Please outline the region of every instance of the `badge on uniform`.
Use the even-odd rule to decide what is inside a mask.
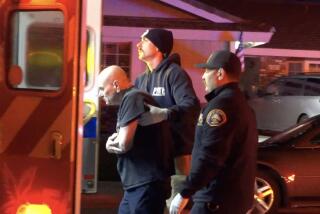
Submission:
[[[209,126],[219,126],[223,124],[227,121],[227,119],[226,115],[224,111],[219,109],[214,109],[212,110],[207,114],[206,121]]]

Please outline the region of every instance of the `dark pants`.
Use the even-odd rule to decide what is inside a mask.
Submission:
[[[213,204],[214,203],[202,202],[194,202],[194,203],[191,210],[190,214],[212,214],[210,213],[218,214],[222,214],[222,212],[220,212],[219,205]]]
[[[156,181],[158,182],[153,182],[139,187],[127,190],[125,192],[119,207],[118,213],[121,214],[164,214],[165,203],[168,193],[168,189],[164,186],[168,184],[164,182]]]

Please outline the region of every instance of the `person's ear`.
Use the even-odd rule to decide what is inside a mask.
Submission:
[[[117,94],[118,93],[120,92],[120,88],[118,80],[114,80],[112,84],[113,84],[113,86],[116,90]]]
[[[225,74],[225,72],[223,68],[219,68],[218,73],[217,71],[218,80],[222,80]]]

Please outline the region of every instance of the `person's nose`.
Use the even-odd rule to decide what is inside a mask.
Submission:
[[[141,41],[139,41],[136,45],[137,48],[140,48],[141,46]]]

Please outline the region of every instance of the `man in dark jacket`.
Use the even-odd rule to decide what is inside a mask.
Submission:
[[[136,87],[149,93],[157,102],[161,108],[150,106],[150,114],[145,114],[140,120],[142,124],[148,124],[164,120],[168,120],[171,126],[174,148],[176,175],[172,177],[172,196],[174,196],[176,187],[190,170],[190,160],[194,137],[194,131],[196,120],[200,110],[200,104],[193,88],[191,80],[187,73],[180,67],[180,59],[178,54],[170,56],[173,45],[173,36],[171,31],[163,29],[148,29],[141,37],[141,41],[137,44],[139,59],[146,63],[146,71],[137,78],[135,82]]]
[[[249,212],[253,203],[256,162],[257,138],[256,120],[253,112],[247,104],[245,96],[240,90],[238,84],[241,71],[241,64],[239,58],[233,53],[223,50],[215,53],[210,56],[206,63],[197,65],[201,68],[206,68],[202,78],[205,84],[206,98],[209,102],[202,110],[198,119],[196,130],[196,137],[192,154],[192,167],[190,173],[187,177],[178,193],[172,201],[170,208],[170,214],[180,213],[191,196],[193,195],[194,204],[191,211],[192,214],[204,214],[208,213],[231,214],[245,214]]]
[[[106,148],[108,152],[117,154],[118,158],[117,166],[123,187],[125,191],[119,209],[119,214],[134,213],[154,213],[163,214],[165,206],[165,199],[168,198],[170,191],[170,178],[174,170],[172,154],[172,143],[168,125],[165,121],[146,126],[140,126],[139,121],[140,116],[147,111],[146,104],[157,105],[153,98],[148,94],[142,91],[135,89],[131,84],[124,71],[118,66],[110,66],[105,69],[99,74],[98,78],[100,90],[107,104],[120,105],[117,120],[117,132],[107,139]]]

